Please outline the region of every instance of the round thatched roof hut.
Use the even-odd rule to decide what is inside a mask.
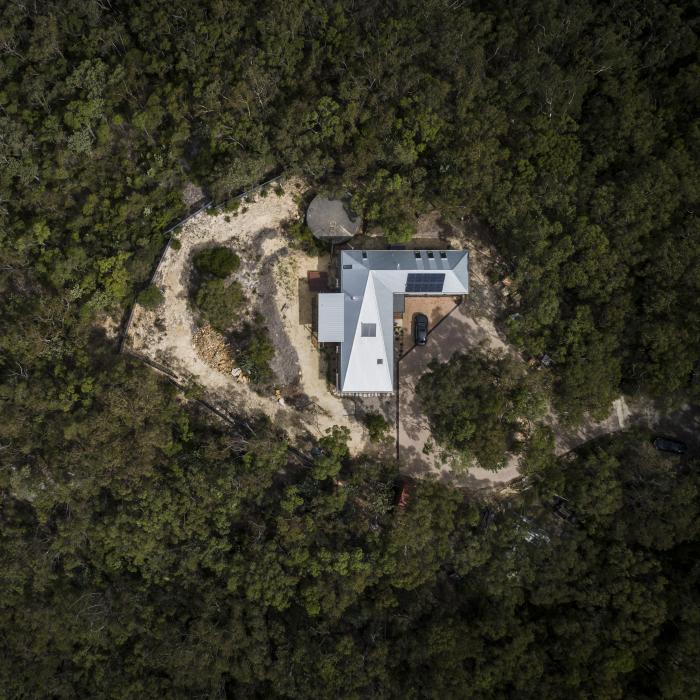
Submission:
[[[338,243],[351,239],[361,228],[361,218],[352,214],[347,204],[342,200],[334,200],[316,196],[309,205],[306,216],[307,224],[315,237],[319,239],[334,243]]]

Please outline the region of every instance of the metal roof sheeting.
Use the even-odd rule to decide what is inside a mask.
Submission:
[[[340,342],[339,390],[343,393],[381,393],[394,391],[394,342],[393,317],[397,306],[403,308],[403,294],[459,295],[469,293],[468,251],[380,250],[343,250],[340,257],[341,293],[319,295],[319,342]],[[374,325],[374,335],[364,330]],[[407,288],[409,277],[414,285]],[[416,289],[418,276],[421,283]]]
[[[347,205],[341,200],[332,200],[318,196],[313,199],[308,208],[306,217],[308,226],[316,238],[330,240],[338,242],[350,239],[359,231],[361,224],[360,217],[350,215]]]
[[[344,293],[322,293],[318,295],[318,338],[319,342],[344,342]]]

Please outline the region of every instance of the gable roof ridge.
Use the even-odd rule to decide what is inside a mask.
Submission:
[[[371,269],[368,278],[368,282],[365,291],[367,291],[367,287],[369,287],[369,277],[372,281],[372,285],[371,294],[372,298],[374,315],[376,318],[376,322],[377,328],[376,337],[382,337],[382,348],[384,352],[383,360],[386,365],[387,358],[383,340],[384,336],[380,310],[377,296],[376,285],[377,283],[381,284],[380,280],[375,280],[375,276],[371,273],[375,272]],[[360,314],[362,316],[362,309]]]

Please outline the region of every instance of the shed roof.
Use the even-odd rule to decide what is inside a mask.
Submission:
[[[318,296],[318,338],[319,342],[344,342],[344,293],[320,293]]]
[[[334,200],[318,196],[311,201],[306,215],[307,223],[313,234],[317,238],[337,242],[347,240],[353,236],[360,230],[361,218],[351,216],[348,206],[340,199]]]

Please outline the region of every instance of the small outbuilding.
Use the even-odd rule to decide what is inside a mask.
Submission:
[[[312,233],[317,239],[337,244],[348,240],[359,232],[361,225],[361,218],[352,213],[347,202],[339,199],[330,199],[320,196],[316,196],[309,205],[306,216],[307,224]]]
[[[319,342],[323,342],[340,343],[344,341],[344,293],[322,293],[318,295],[318,338]]]

